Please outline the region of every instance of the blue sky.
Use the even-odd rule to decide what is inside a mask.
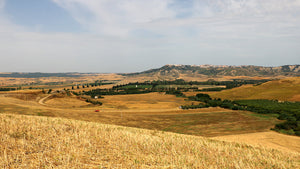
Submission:
[[[134,72],[159,67],[165,64],[186,64],[243,65],[252,65],[275,66],[289,64],[300,64],[300,0],[166,0],[34,0],[0,0],[0,54],[2,61],[0,65],[0,72],[10,72],[15,71],[30,72]]]
[[[28,0],[24,1],[16,0],[8,0],[5,4],[4,12],[8,15],[10,20],[16,24],[21,25],[25,27],[30,31],[32,30],[36,31],[47,32],[77,32],[84,31],[79,23],[74,20],[72,16],[65,10],[57,5],[53,2],[49,0]]]

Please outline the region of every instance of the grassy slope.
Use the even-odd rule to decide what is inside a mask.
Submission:
[[[218,108],[210,108],[190,110],[181,110],[177,106],[182,105],[185,102],[183,98],[178,98],[173,95],[160,95],[156,93],[151,94],[139,95],[113,96],[99,100],[105,100],[108,102],[114,102],[113,106],[117,108],[103,108],[104,106],[93,107],[85,107],[79,108],[79,106],[87,102],[77,100],[76,102],[71,102],[74,98],[70,97],[60,98],[54,98],[44,102],[47,106],[41,105],[35,101],[22,100],[10,97],[0,97],[0,112],[4,113],[15,114],[53,116],[79,120],[89,121],[110,124],[156,130],[174,132],[178,133],[212,137],[213,136],[227,135],[247,133],[267,131],[271,128],[278,122],[275,117],[264,118],[253,116],[252,113],[241,111],[235,111]],[[126,109],[116,109],[121,107],[121,105],[127,105]],[[180,104],[175,107],[172,109],[172,104]],[[95,112],[95,109],[100,109],[100,112]],[[105,107],[109,105],[105,103]],[[48,104],[49,102],[54,104]],[[153,102],[155,100],[158,102]]]
[[[280,80],[276,80],[272,81],[256,86],[251,85],[247,85],[232,89],[219,92],[214,92],[210,93],[210,96],[214,98],[218,98],[234,100],[251,99],[267,99],[274,100],[274,99],[286,101],[300,101],[300,77],[295,77],[293,78],[289,78]]]
[[[287,135],[272,131],[268,131],[268,132],[247,133],[247,134],[232,135],[213,137],[216,139],[226,141],[240,142],[252,145],[259,145],[276,149],[289,152],[293,151],[298,152],[300,153],[300,147],[299,145],[300,141],[300,137]],[[285,145],[289,145],[288,147]]]
[[[172,168],[176,167],[185,168],[295,168],[299,167],[300,153],[284,152],[262,148],[256,148],[243,144],[222,142],[194,136],[182,135],[171,133],[123,127],[118,126],[56,118],[0,114],[0,168],[51,168],[55,167],[60,168],[99,168],[104,167],[113,168]]]

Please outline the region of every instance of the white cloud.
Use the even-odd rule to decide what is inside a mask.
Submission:
[[[111,35],[125,35],[129,33],[129,31],[135,28],[136,24],[145,23],[149,22],[163,18],[170,18],[174,16],[174,11],[168,9],[168,5],[172,0],[163,0],[165,1],[157,0],[146,1],[134,0],[93,0],[52,0],[56,3],[70,12],[76,20],[93,32],[98,32]]]
[[[0,71],[48,71],[53,72],[70,71],[125,72],[139,71],[169,63],[186,64],[259,64],[278,65],[299,63],[300,47],[300,0],[212,0],[192,0],[192,4],[181,9],[183,1],[179,0],[64,0],[51,0],[65,9],[81,24],[87,29],[89,33],[48,33],[29,31],[16,24],[11,23],[7,17],[1,13],[1,4],[5,5],[4,0],[0,0],[0,57],[5,57],[5,62],[0,62]],[[173,3],[177,3],[176,8]]]
[[[179,9],[183,2],[172,0],[153,0],[149,1],[135,0],[52,0],[57,4],[66,9],[71,13],[73,17],[89,30],[93,32],[108,35],[125,37],[136,31],[141,29],[158,35],[167,36],[185,36],[184,32],[189,33],[192,29],[195,35],[202,35],[205,30],[204,34],[208,35],[208,32],[225,33],[238,33],[247,35],[249,31],[258,32],[269,34],[275,33],[275,37],[280,31],[284,31],[288,27],[298,27],[300,24],[300,0],[225,0],[192,0],[190,5],[184,10]],[[182,18],[176,18],[183,11],[190,11],[189,16]],[[178,8],[171,8],[175,3]],[[270,31],[272,28],[275,32]]]

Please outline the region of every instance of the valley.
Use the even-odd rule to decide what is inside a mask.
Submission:
[[[257,113],[250,110],[230,108],[225,106],[212,106],[209,100],[201,100],[198,96],[209,96],[212,102],[220,102],[217,104],[226,104],[226,99],[233,101],[234,107],[238,103],[242,104],[257,100],[263,99],[271,101],[276,100],[275,104],[285,103],[297,106],[287,118],[293,117],[298,118],[297,114],[300,91],[300,77],[244,76],[222,76],[218,77],[210,76],[205,78],[193,77],[192,81],[174,78],[165,73],[171,80],[162,80],[156,76],[108,74],[96,74],[81,75],[77,77],[47,77],[47,81],[41,81],[40,78],[8,77],[15,80],[2,79],[0,95],[0,113],[2,129],[7,145],[16,146],[10,141],[21,142],[36,149],[29,141],[40,131],[32,125],[38,124],[40,126],[53,128],[62,135],[65,131],[70,137],[74,137],[68,131],[84,132],[88,133],[100,126],[109,132],[119,128],[123,131],[111,137],[124,138],[127,134],[131,135],[129,140],[125,141],[124,146],[133,141],[142,141],[141,146],[150,151],[158,151],[154,144],[139,140],[145,137],[153,141],[158,137],[169,142],[160,144],[181,144],[173,139],[180,138],[194,145],[196,140],[207,141],[206,147],[212,144],[221,144],[217,147],[212,147],[208,150],[226,154],[230,151],[238,151],[242,157],[248,151],[269,151],[264,153],[270,154],[274,151],[279,154],[283,152],[290,153],[292,162],[288,164],[282,162],[288,159],[280,160],[275,163],[269,161],[265,163],[272,166],[292,168],[299,165],[299,161],[294,159],[300,157],[299,136],[297,136],[297,128],[277,130],[281,133],[269,130],[287,121],[290,123],[291,119],[279,119],[284,114],[268,113]],[[141,152],[132,152],[117,146],[118,150],[127,156],[117,158],[123,160],[128,159],[130,164],[115,160],[110,156],[97,157],[99,164],[106,166],[112,165],[117,166],[121,163],[125,166],[136,166],[145,167],[149,158],[155,159],[157,163],[165,165],[167,161],[161,162],[152,155],[150,157]],[[18,166],[18,162],[13,162],[7,159],[19,153],[30,150],[16,149],[12,150],[1,143],[2,149],[7,152],[0,157],[5,162],[0,165],[7,166],[11,163]],[[74,165],[78,167],[83,165],[96,166],[92,163],[85,160],[80,156],[75,155],[68,147],[64,147],[69,155],[73,154]],[[62,160],[67,157],[62,153],[59,160],[50,162],[49,166],[71,165],[70,161]],[[14,119],[18,120],[20,124],[30,126],[30,129],[20,128],[7,128],[7,120],[15,124]],[[215,162],[215,166],[233,166],[237,167],[242,165],[224,162]],[[247,165],[264,168],[254,160],[263,160],[255,157],[252,163],[242,162]],[[21,158],[35,158],[40,154],[31,152]],[[112,141],[112,144],[120,144],[118,140],[107,138],[106,142]],[[104,146],[104,150],[116,156],[116,152]],[[172,164],[179,164],[181,160],[188,160],[180,156]],[[183,162],[186,166],[191,167],[200,166],[189,162]],[[53,154],[46,155],[52,158],[58,152],[47,150]],[[192,148],[177,150],[184,154]],[[84,123],[88,128],[83,129],[77,125]],[[94,139],[90,135],[88,140],[81,140],[85,142],[89,142]],[[209,160],[201,164],[202,167],[213,161]],[[211,106],[195,108],[205,103]],[[52,137],[50,130],[48,135],[42,136],[46,138]],[[167,154],[171,153],[170,157],[175,158],[174,154],[165,150]],[[30,119],[31,123],[28,123],[22,119]],[[264,159],[273,161],[272,156]],[[99,145],[91,143],[95,146],[103,146],[104,142]],[[194,108],[184,110],[185,106]],[[51,146],[62,145],[58,142]],[[235,156],[231,158],[239,160],[239,157]],[[61,130],[56,126],[63,125]],[[210,153],[206,158],[212,158]],[[140,154],[145,161],[141,161]],[[32,166],[39,166],[39,164],[32,164]],[[229,147],[224,149],[219,146]],[[83,151],[88,154],[88,149]],[[235,149],[241,147],[240,151]],[[187,141],[189,137],[192,141]],[[40,163],[45,164],[45,160]]]

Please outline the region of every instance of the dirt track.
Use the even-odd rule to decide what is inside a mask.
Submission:
[[[41,98],[38,102],[39,104],[44,105],[46,106],[47,105],[43,102],[47,99],[52,95],[50,94],[46,96],[47,97]]]

